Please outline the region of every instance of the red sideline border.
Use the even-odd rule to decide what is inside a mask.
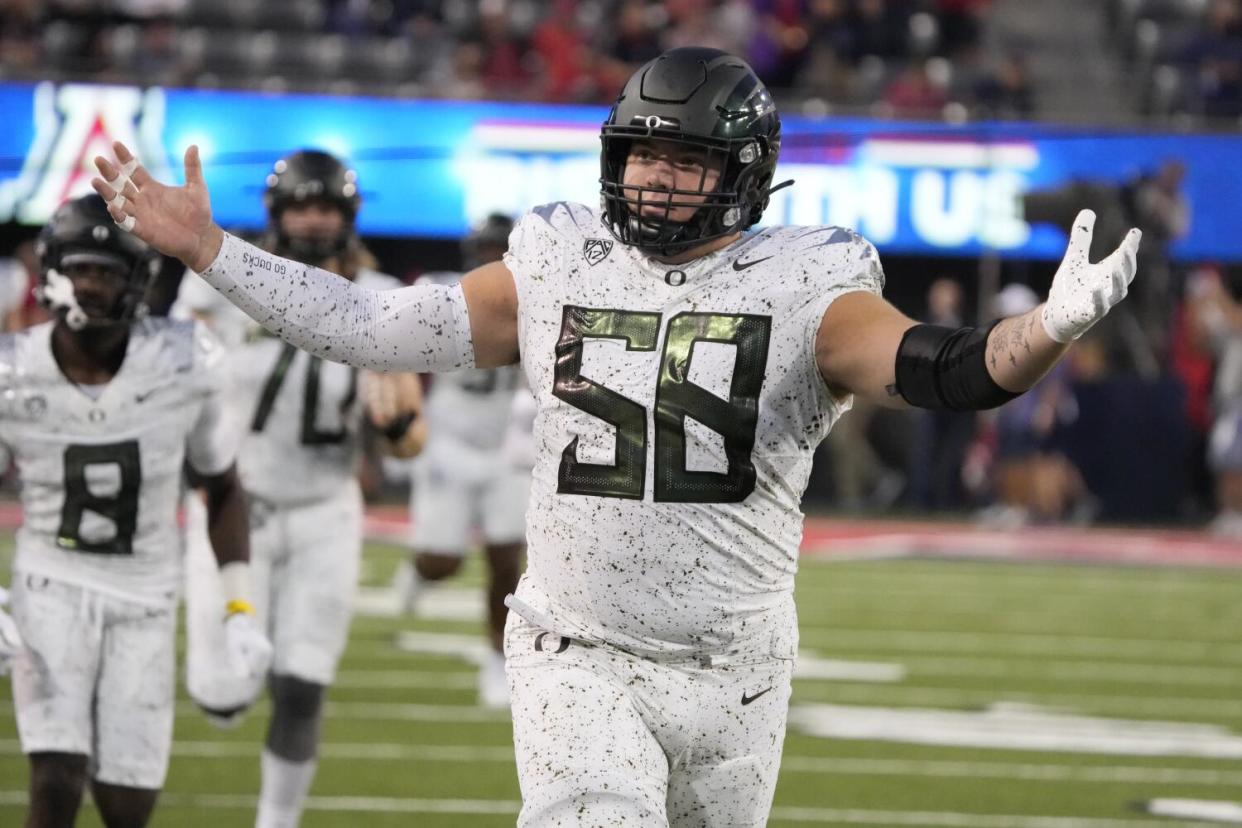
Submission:
[[[988,529],[965,523],[810,517],[805,521],[802,556],[820,559],[949,558],[1154,566],[1242,568],[1242,541],[1223,539],[1200,532],[1180,530],[1144,530],[1054,527],[1027,527],[1011,530]],[[370,506],[366,512],[364,530],[367,539],[405,544],[411,534],[408,513],[403,506]],[[0,528],[16,529],[21,523],[21,507],[13,501],[0,503]]]

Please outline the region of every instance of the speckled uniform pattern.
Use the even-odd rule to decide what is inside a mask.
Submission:
[[[1041,317],[1046,333],[1056,342],[1067,343],[1080,337],[1126,296],[1137,271],[1136,255],[1142,232],[1136,229],[1130,230],[1120,247],[1100,262],[1092,264],[1088,258],[1095,218],[1093,210],[1082,210],[1078,215],[1071,230],[1069,247],[1052,283]]]
[[[389,291],[370,290],[321,269],[297,263],[263,251],[227,233],[216,260],[199,275],[250,316],[280,338],[325,359],[382,372],[410,371],[416,372],[457,370],[474,366],[468,314],[460,286],[420,285]]]
[[[162,788],[168,766],[174,718],[175,607],[156,608],[107,596],[82,587],[35,575],[15,577],[12,592],[13,616],[27,645],[14,661],[13,690],[19,735],[23,752],[63,752],[90,755],[91,777],[109,784],[152,789]]]
[[[524,804],[517,824],[523,828],[595,828],[599,826],[675,826],[679,828],[748,828],[765,825],[777,778],[789,695],[793,659],[768,659],[757,662],[708,667],[694,660],[659,661],[635,657],[606,645],[586,645],[543,631],[511,612],[506,637],[507,669],[513,694],[514,738]]]
[[[62,751],[91,755],[96,778],[111,784],[160,788],[167,768],[173,721],[175,607],[181,580],[181,541],[175,517],[185,461],[204,474],[219,474],[233,462],[236,441],[224,417],[222,347],[196,322],[150,319],[134,322],[121,369],[95,399],[65,379],[50,352],[51,322],[0,339],[0,440],[15,459],[22,484],[23,526],[18,534],[13,581],[13,614],[27,646],[15,663],[13,687],[23,751]]]
[[[184,465],[187,460],[202,474],[220,474],[233,463],[238,438],[225,416],[226,373],[221,344],[199,322],[150,319],[134,322],[122,367],[95,400],[64,377],[53,358],[50,344],[51,322],[0,339],[0,440],[17,461],[24,523],[18,533],[14,571],[50,577],[130,600],[166,607],[176,602],[181,584],[181,536],[175,521]],[[81,484],[70,492],[70,480]]]
[[[813,341],[825,311],[834,298],[852,291],[882,292],[883,276],[874,247],[848,230],[832,227],[789,227],[757,232],[710,256],[675,267],[609,241],[595,214],[581,205],[557,204],[536,209],[518,222],[506,261],[519,289],[522,362],[538,405],[534,434],[536,463],[528,519],[529,563],[513,605],[506,645],[519,776],[523,794],[522,826],[764,826],[778,772],[797,631],[792,592],[802,525],[799,505],[815,448],[852,400],[833,398],[817,372]],[[613,475],[624,496],[572,493],[580,468],[621,468],[628,450],[628,475]],[[730,485],[745,460],[754,465],[754,489],[734,502],[710,502],[715,487]],[[749,451],[732,453],[722,434],[749,417],[755,429]],[[753,347],[742,332],[745,322],[766,333],[766,349]],[[622,416],[627,401],[642,408],[644,419]],[[633,446],[622,446],[622,431],[629,429]]]
[[[784,227],[749,234],[729,247],[681,266],[662,264],[610,239],[597,214],[582,205],[559,203],[536,208],[518,221],[505,260],[517,286],[522,364],[537,405],[534,432],[536,462],[527,519],[529,565],[514,598],[507,643],[524,826],[595,825],[757,826],[766,823],[783,738],[790,666],[798,645],[792,589],[803,522],[799,507],[815,448],[853,400],[833,397],[817,372],[813,343],[825,310],[839,296],[854,291],[882,292],[883,275],[874,247],[849,230],[835,227]],[[205,278],[273,332],[324,357],[380,369],[447,370],[472,364],[464,303],[430,286],[407,288],[382,299],[308,268],[277,274],[290,266],[229,238]],[[573,641],[552,660],[534,642]]]
[[[536,457],[528,519],[529,562],[517,597],[551,619],[556,632],[587,641],[607,642],[633,652],[694,656],[784,651],[797,646],[789,615],[802,526],[800,503],[815,448],[853,400],[833,398],[817,371],[813,339],[828,305],[846,292],[881,292],[884,279],[874,247],[854,233],[835,227],[785,227],[759,231],[714,254],[680,266],[664,265],[616,243],[602,259],[583,255],[608,236],[595,213],[580,205],[560,203],[539,208],[518,221],[506,260],[518,288],[522,361],[538,405],[534,434]],[[639,406],[631,497],[566,494],[562,476],[568,461],[601,466],[617,462],[620,429],[573,403],[586,379]],[[581,377],[556,387],[558,346],[562,353],[567,306],[637,314],[650,331],[625,340],[611,331],[588,332],[581,345]],[[657,497],[657,473],[678,475],[685,469],[724,473],[744,462],[754,465],[754,489],[740,502],[678,502]],[[711,319],[745,317],[758,320],[768,329],[766,357],[760,364],[743,364],[744,350],[707,331],[689,345],[670,343],[670,330],[694,314]],[[754,419],[753,447],[740,458],[731,458],[719,431],[748,416]],[[761,378],[757,399],[743,395],[722,414],[710,411],[734,396],[743,373]],[[684,434],[684,447],[661,456],[662,441]],[[682,419],[668,404],[675,394],[691,401]]]

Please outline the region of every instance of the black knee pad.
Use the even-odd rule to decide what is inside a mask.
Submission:
[[[318,741],[323,699],[326,689],[323,685],[312,683],[290,676],[272,675],[269,687],[273,704],[273,710],[266,743],[269,750],[282,758],[292,761],[305,761],[314,757]]]
[[[325,686],[286,675],[272,675],[269,687],[272,699],[274,716],[291,720],[317,718],[321,709],[324,695],[326,690]]]

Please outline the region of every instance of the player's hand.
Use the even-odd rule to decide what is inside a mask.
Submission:
[[[1050,338],[1061,343],[1067,343],[1078,338],[1103,317],[1125,297],[1136,272],[1136,256],[1141,236],[1141,230],[1131,229],[1119,247],[1099,263],[1093,264],[1088,259],[1096,216],[1092,210],[1083,209],[1074,221],[1066,254],[1054,277],[1042,315],[1043,326]]]
[[[226,647],[231,668],[239,678],[256,679],[266,675],[272,660],[272,645],[256,623],[254,616],[245,612],[235,612],[228,615],[224,622],[226,638]]]
[[[13,658],[19,653],[23,646],[23,642],[15,622],[2,608],[8,603],[8,592],[0,586],[0,676],[6,675],[10,669]]]
[[[362,371],[359,380],[361,397],[370,422],[379,432],[384,433],[395,424],[404,421],[407,427],[419,412],[417,406],[412,403],[419,397],[408,384],[420,382],[416,376],[404,373],[394,374],[382,374],[370,371]]]
[[[180,187],[165,185],[155,180],[122,143],[115,142],[116,163],[97,155],[94,162],[102,178],[91,179],[93,188],[109,205],[109,212],[120,226],[165,254],[179,259],[195,272],[200,272],[213,262],[223,240],[223,231],[213,223],[208,193],[204,180],[197,146],[191,144],[184,156],[186,184]]]

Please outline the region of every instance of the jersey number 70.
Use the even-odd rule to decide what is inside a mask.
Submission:
[[[758,401],[764,377],[771,326],[771,317],[683,312],[670,318],[661,357],[655,398],[654,501],[662,502],[726,503],[743,501],[754,489],[757,475],[751,458],[758,419]],[[628,351],[655,351],[663,315],[654,313],[565,306],[556,353],[554,396],[616,427],[615,462],[611,465],[581,463],[577,459],[577,436],[564,449],[558,475],[558,493],[643,499],[647,457],[647,411],[644,406],[581,375],[584,338],[624,339]],[[736,347],[735,365],[727,401],[688,380],[696,341],[731,344]],[[725,472],[687,470],[685,420],[689,416],[722,436],[728,465]]]

